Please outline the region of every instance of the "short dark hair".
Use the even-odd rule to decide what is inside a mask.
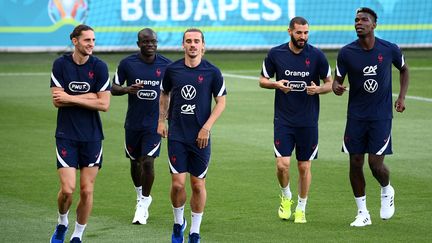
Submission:
[[[196,32],[201,33],[202,38],[202,42],[205,43],[204,39],[204,35],[202,31],[200,29],[196,28],[190,28],[186,30],[183,35],[183,41],[184,43],[185,34],[189,32]]]
[[[76,26],[72,32],[71,31],[70,37],[71,41],[73,38],[76,38],[80,36],[82,32],[82,31],[86,31],[88,30],[95,31],[90,26],[83,24],[79,24],[81,25]]]
[[[292,18],[289,24],[289,27],[291,30],[294,29],[294,25],[296,24],[303,25],[308,25],[308,21],[304,18],[300,16],[298,16],[293,18]]]
[[[137,39],[140,40],[140,38],[143,34],[148,33],[156,36],[157,38],[157,35],[155,31],[153,29],[149,28],[145,28],[141,30],[137,33]]]
[[[376,24],[378,17],[375,11],[370,8],[366,7],[361,7],[356,10],[356,14],[357,14],[361,12],[367,13],[374,17],[374,21]]]

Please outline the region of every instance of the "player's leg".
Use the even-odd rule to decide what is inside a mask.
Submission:
[[[311,162],[310,160],[308,161],[298,161],[298,169],[299,173],[298,184],[298,203],[295,212],[295,218],[294,222],[297,223],[306,223],[306,218],[305,216],[307,199],[312,177],[310,167],[311,169]]]
[[[155,134],[143,134],[140,142],[141,146],[139,158],[141,168],[140,169],[141,173],[140,177],[141,177],[142,192],[142,196],[149,197],[154,180],[155,176],[154,171],[154,162],[156,157],[158,157],[160,152],[161,138],[159,134]]]
[[[385,120],[381,121],[377,121],[371,122],[370,127],[370,141],[368,151],[369,149],[369,166],[371,170],[373,175],[381,186],[381,204],[380,215],[382,219],[390,219],[393,215],[395,210],[394,203],[394,188],[390,184],[390,172],[388,168],[384,163],[384,158],[386,154],[392,154],[391,133],[391,120]]]
[[[93,207],[93,196],[95,180],[98,173],[99,167],[95,166],[96,167],[82,167],[80,171],[80,197],[76,211],[77,218],[74,231],[71,237],[71,240],[75,238],[81,239],[86,226]]]
[[[130,172],[131,178],[135,188],[137,205],[142,194],[141,177],[141,166],[139,158],[141,153],[141,139],[142,133],[138,131],[125,130],[125,151],[126,157],[130,159]]]
[[[292,129],[288,127],[284,126],[275,125],[274,130],[274,151],[276,159],[276,175],[280,186],[281,194],[280,196],[281,200],[278,210],[278,214],[279,218],[284,219],[289,219],[291,215],[291,207],[293,203],[292,198],[292,194],[290,188],[290,165],[291,155],[294,148],[294,138]]]
[[[155,176],[154,171],[154,162],[155,158],[150,156],[143,156],[139,158],[141,167],[141,175],[142,195],[149,198],[151,190],[154,180]]]
[[[80,196],[78,204],[76,211],[77,216],[74,231],[71,237],[71,241],[77,242],[81,242],[82,237],[93,207],[93,196],[95,180],[99,170],[101,169],[103,160],[102,151],[102,144],[101,140],[96,142],[80,142],[79,162],[80,172]]]
[[[60,187],[57,198],[58,208],[58,220],[56,228],[51,238],[51,242],[54,243],[63,242],[68,228],[68,216],[69,210],[71,206],[76,184],[76,170],[78,158],[76,145],[73,141],[62,139],[56,138],[56,152],[58,173],[60,182]]]
[[[364,158],[364,154],[350,154],[350,170],[349,174],[351,186],[355,197],[355,201],[358,209],[357,215],[355,219],[350,225],[356,227],[361,227],[369,225],[372,223],[370,217],[369,211],[367,210],[365,188],[366,184],[363,172]]]
[[[134,224],[146,224],[149,216],[149,212],[148,210],[152,202],[152,198],[150,194],[154,179],[154,158],[147,156],[142,156],[138,158],[138,160],[141,167],[140,170],[141,174],[140,179],[141,177],[142,192],[137,203],[136,209],[133,221]]]
[[[186,199],[185,180],[186,182],[186,173],[175,173],[171,174],[172,180],[171,185],[171,189],[170,194],[173,211],[174,219],[173,231],[172,236],[172,243],[180,242],[184,242],[184,232],[188,223],[184,217],[184,210]]]
[[[311,161],[317,158],[318,154],[318,127],[307,127],[303,128],[296,128],[295,131],[296,153],[296,157],[298,161],[298,171],[299,175],[298,182],[298,203],[295,212],[295,223],[306,223],[306,216],[305,218],[307,199],[312,177],[311,174]]]
[[[195,144],[189,146],[190,151],[188,172],[190,173],[190,179],[192,194],[190,202],[191,210],[191,226],[189,236],[189,242],[199,242],[201,237],[200,236],[200,228],[201,224],[207,197],[206,184],[205,178],[207,173],[210,160],[211,150],[211,141],[209,140],[208,146],[200,150]]]
[[[171,174],[171,184],[170,195],[173,211],[174,218],[174,222],[172,236],[172,242],[183,242],[184,238],[184,232],[187,225],[187,222],[184,217],[184,210],[186,199],[186,192],[185,187],[187,167],[188,154],[185,146],[182,142],[174,141],[168,139],[168,148],[169,166]]]
[[[366,202],[365,186],[366,184],[363,172],[364,159],[364,155],[367,151],[367,141],[368,123],[364,121],[360,121],[351,119],[348,119],[345,130],[343,145],[343,152],[348,153],[350,165],[349,174],[350,183],[351,185],[357,207],[357,215],[354,221],[349,225],[359,227],[370,225],[371,221],[369,213],[367,209]]]

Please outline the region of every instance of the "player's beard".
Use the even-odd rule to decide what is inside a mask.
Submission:
[[[306,45],[307,44],[307,40],[308,39],[304,40],[304,44],[302,45],[300,45],[296,39],[292,36],[291,37],[291,41],[295,47],[299,49],[303,49]]]

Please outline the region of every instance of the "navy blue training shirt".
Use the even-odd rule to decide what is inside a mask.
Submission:
[[[289,81],[292,89],[290,92],[286,93],[278,89],[275,90],[274,113],[274,123],[284,125],[295,127],[313,127],[318,125],[319,109],[319,95],[308,95],[306,92],[306,86],[310,86],[312,80],[318,87],[320,84],[320,79],[325,79],[331,75],[331,70],[327,60],[323,52],[311,45],[307,44],[299,54],[292,52],[289,48],[289,44],[287,43],[275,47],[270,50],[267,56],[264,60],[262,67],[261,76],[268,78],[272,78],[276,75],[276,81],[284,79]]]
[[[110,90],[109,75],[107,65],[101,60],[91,55],[85,64],[79,65],[74,62],[71,54],[67,54],[60,57],[54,61],[51,76],[51,87],[56,87],[63,88],[66,93],[70,95],[78,95],[88,93],[96,93]],[[103,139],[103,135],[102,126],[98,110],[92,110],[77,106],[71,106],[69,107],[59,107],[57,117],[57,126],[55,136],[58,138],[63,138],[78,141],[88,142],[93,141],[99,141]]]
[[[401,69],[405,64],[404,58],[401,51],[397,45],[375,37],[375,46],[370,50],[364,50],[357,40],[343,47],[338,54],[336,71],[336,75],[343,78],[348,73],[349,89],[348,109],[347,114],[348,118],[359,120],[375,120],[392,119],[392,63],[397,69]]]
[[[139,53],[136,53],[125,58],[120,62],[114,77],[113,82],[121,87],[126,81],[127,87],[137,83],[141,83],[145,86],[136,93],[138,94],[128,94],[128,108],[124,126],[127,130],[134,130],[156,132],[159,114],[159,99],[161,82],[165,72],[166,67],[171,61],[163,56],[158,54],[157,53],[153,63],[147,63],[142,60]]]
[[[168,134],[169,139],[194,144],[200,130],[210,116],[212,109],[212,98],[226,95],[226,90],[224,81],[220,70],[215,66],[204,59],[201,62],[197,67],[191,68],[187,67],[183,58],[167,66],[161,89],[166,92],[171,92],[169,111],[168,118],[169,123]]]

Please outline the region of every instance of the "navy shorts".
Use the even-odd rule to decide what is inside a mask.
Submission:
[[[299,161],[307,161],[315,159],[318,157],[318,127],[292,127],[285,125],[274,125],[274,147],[275,157],[290,157],[295,147],[296,153],[296,159]]]
[[[174,174],[187,172],[196,177],[201,178],[205,178],[210,160],[211,148],[210,139],[208,146],[202,149],[199,148],[196,143],[190,144],[168,139],[168,151],[170,172]]]
[[[377,155],[381,155],[392,154],[391,133],[392,121],[391,119],[385,120],[363,121],[351,119],[347,120],[342,150],[342,152],[353,154],[363,154],[368,153]]]
[[[88,142],[83,142],[71,140],[60,138],[56,138],[56,148],[57,164],[57,168],[62,168],[73,167],[78,169],[84,167],[91,167],[98,166],[100,169],[102,166],[102,162],[103,158],[102,153],[102,141]]]
[[[142,131],[125,130],[125,149],[126,157],[130,158],[131,160],[135,160],[141,156],[145,156],[158,157],[160,152],[161,138],[160,134],[154,133],[150,133]]]

